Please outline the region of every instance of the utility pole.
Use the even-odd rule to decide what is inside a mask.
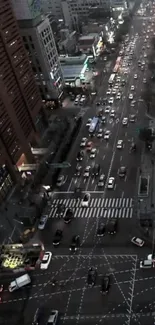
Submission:
[[[155,244],[155,220],[153,220],[153,227],[152,240],[152,260],[154,259],[155,251],[154,253],[155,246],[154,248]]]

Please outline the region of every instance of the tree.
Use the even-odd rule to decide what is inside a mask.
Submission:
[[[153,134],[152,129],[148,128],[143,128],[139,130],[139,136],[140,140],[147,142],[152,142],[155,138]]]

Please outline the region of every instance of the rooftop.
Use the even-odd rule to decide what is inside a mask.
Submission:
[[[76,65],[72,66],[68,65],[63,65],[65,66],[61,66],[64,79],[75,79],[79,78],[80,75],[83,68],[83,65]]]
[[[99,35],[96,33],[90,33],[92,34],[85,35],[80,37],[79,40],[92,40],[97,36]]]

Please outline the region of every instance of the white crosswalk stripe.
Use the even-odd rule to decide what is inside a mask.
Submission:
[[[58,204],[63,204],[66,208],[66,209],[71,207],[74,213],[74,218],[101,218],[99,217],[106,218],[121,218],[123,219],[128,218],[132,218],[133,212],[133,199],[131,198],[108,198],[104,199],[100,198],[92,198],[89,204],[89,208],[85,208],[81,207],[81,202],[80,200],[72,199],[55,199],[52,203],[50,214],[51,219],[52,218],[59,218],[59,216],[56,216],[57,208]]]

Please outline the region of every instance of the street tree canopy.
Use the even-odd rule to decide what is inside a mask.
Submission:
[[[153,135],[152,129],[148,128],[141,128],[139,131],[139,136],[140,140],[147,142],[152,142],[155,138],[154,133]]]

